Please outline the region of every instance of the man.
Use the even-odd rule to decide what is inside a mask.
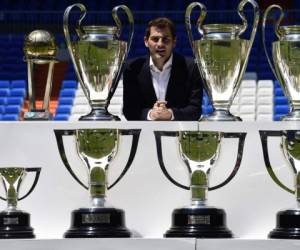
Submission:
[[[167,18],[158,18],[149,22],[144,39],[145,46],[149,49],[150,55],[134,59],[128,62],[123,73],[123,113],[127,120],[151,120],[155,121],[174,120],[188,121],[189,120],[198,120],[201,114],[202,90],[202,83],[197,66],[192,59],[189,59],[173,52],[176,42],[175,25]]]

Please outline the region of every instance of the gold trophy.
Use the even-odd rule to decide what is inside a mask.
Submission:
[[[246,135],[245,133],[228,133],[209,131],[155,131],[158,160],[163,173],[170,182],[183,189],[190,190],[191,194],[191,204],[174,210],[172,214],[172,227],[165,233],[164,237],[181,237],[204,238],[229,238],[233,237],[232,232],[227,228],[226,221],[226,213],[223,209],[207,205],[207,191],[214,190],[223,186],[230,182],[237,172],[240,166],[243,152],[244,143]],[[231,173],[223,182],[218,185],[214,186],[209,185],[211,171],[217,164],[221,147],[221,140],[230,138],[239,138],[237,158]],[[187,169],[187,175],[189,172],[190,185],[186,186],[175,180],[168,172],[164,163],[162,141],[163,137],[178,137],[178,152]]]
[[[27,62],[28,80],[28,88],[29,110],[24,115],[24,120],[51,120],[53,119],[52,115],[49,111],[50,96],[51,96],[54,67],[54,66],[57,61],[55,57],[57,49],[54,36],[49,32],[45,30],[34,30],[25,37],[24,49],[25,57],[25,61]],[[42,107],[40,108],[36,106],[36,101],[37,82],[35,82],[35,76],[37,73],[39,65],[48,65],[48,70],[43,101]]]
[[[64,235],[65,238],[84,238],[107,237],[131,237],[131,232],[125,227],[125,216],[123,210],[109,206],[106,201],[107,189],[109,189],[119,182],[129,168],[134,158],[137,149],[140,130],[99,129],[80,129],[76,130],[55,130],[55,134],[60,155],[65,166],[74,179],[86,189],[88,189],[90,197],[90,206],[77,209],[72,212],[71,227]],[[128,160],[121,174],[112,184],[108,185],[107,176],[109,172],[111,163],[119,150],[119,144],[124,135],[132,137],[131,149],[128,150],[129,154]],[[84,183],[82,176],[77,176],[70,165],[66,155],[63,138],[67,136],[73,136],[76,146],[78,155],[87,170],[88,176],[88,184]]]
[[[212,114],[201,118],[199,120],[216,121],[240,121],[241,119],[232,115],[229,111],[229,109],[238,90],[247,65],[249,56],[255,36],[259,19],[259,9],[257,3],[253,0],[242,0],[238,7],[238,13],[244,24],[208,24],[202,25],[206,16],[206,8],[202,3],[194,2],[187,7],[185,15],[185,20],[187,32],[198,67],[204,82],[205,89],[212,102],[212,105],[214,110]],[[254,16],[253,27],[250,40],[239,38],[246,30],[248,25],[247,20],[243,12],[244,7],[248,2],[254,7]],[[197,29],[201,36],[200,40],[193,40],[191,21],[190,18],[192,11],[196,6],[200,7],[201,11],[200,15],[197,21]]]
[[[75,4],[70,6],[65,10],[64,17],[64,32],[67,45],[75,70],[78,79],[82,87],[84,93],[91,107],[91,113],[81,117],[80,120],[90,121],[113,120],[119,120],[119,118],[110,114],[107,110],[110,101],[116,89],[122,70],[124,62],[127,57],[129,49],[131,45],[134,29],[134,22],[132,14],[128,7],[124,5],[120,5],[113,8],[112,13],[113,18],[117,26],[82,26],[81,23],[87,13],[85,6],[81,4]],[[78,39],[72,41],[69,29],[69,17],[71,10],[75,7],[79,8],[81,12],[81,16],[76,27],[76,31]],[[130,28],[127,42],[120,40],[120,36],[122,28],[121,22],[117,14],[119,9],[124,10],[128,17]]]
[[[33,231],[33,229],[30,225],[30,214],[17,208],[17,202],[27,197],[34,189],[37,183],[40,173],[41,168],[32,168],[10,167],[6,167],[4,168],[0,168],[0,178],[4,186],[6,193],[6,197],[0,197],[0,199],[7,201],[7,206],[6,210],[0,212],[0,239],[28,238],[35,238]],[[26,175],[31,172],[35,173],[35,177],[32,185],[28,192],[23,196],[19,198],[19,190],[21,186],[23,180]]]
[[[299,66],[300,60],[300,25],[280,26],[280,24],[284,16],[284,13],[282,9],[279,5],[270,5],[266,10],[263,17],[262,27],[263,43],[264,49],[270,66],[274,74],[278,80],[287,98],[288,98],[291,109],[289,114],[281,119],[287,121],[300,121],[300,70]],[[280,15],[279,19],[275,23],[275,33],[279,40],[272,43],[272,60],[268,53],[266,46],[265,33],[266,22],[268,18],[269,12],[274,9],[278,9],[280,11]]]

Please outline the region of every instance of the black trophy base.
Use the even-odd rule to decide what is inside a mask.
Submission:
[[[79,121],[119,121],[120,119],[120,118],[109,113],[106,109],[102,108],[100,109],[92,109],[92,111],[88,114],[79,118]]]
[[[172,214],[172,227],[165,233],[164,237],[181,237],[204,238],[233,238],[232,232],[226,227],[226,215],[224,210],[216,208],[210,207],[186,207],[184,208],[179,208],[174,210]]]
[[[71,227],[64,235],[65,238],[126,238],[131,237],[131,233],[125,226],[124,210],[113,208],[82,208],[77,210],[72,211],[71,218]]]
[[[30,225],[30,214],[22,211],[4,211],[0,212],[0,239],[7,239],[28,238],[35,238],[35,236],[33,232],[33,228]]]
[[[287,210],[281,211],[277,213],[276,224],[276,228],[271,231],[268,236],[269,238],[278,239],[300,239],[300,210],[296,210],[291,209]]]

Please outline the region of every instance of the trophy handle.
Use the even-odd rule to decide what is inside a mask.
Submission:
[[[258,27],[260,14],[259,7],[256,1],[252,0],[242,0],[238,6],[238,13],[241,18],[243,23],[243,27],[239,33],[239,35],[240,35],[246,31],[248,24],[246,17],[244,13],[244,8],[247,3],[249,3],[252,5],[254,12],[254,17],[252,31],[250,36],[249,45],[246,56],[246,59],[242,67],[241,73],[242,72],[244,72],[246,68],[249,57],[254,41],[257,30]],[[239,79],[240,81],[243,75],[243,74],[240,74],[240,77]]]
[[[75,174],[72,169],[67,159],[63,142],[63,136],[74,136],[75,134],[75,130],[54,130],[55,135],[60,156],[64,164],[68,171],[77,182],[86,189],[88,189],[88,186],[83,183]],[[132,135],[132,145],[129,156],[128,160],[121,174],[108,188],[109,189],[113,187],[115,185],[121,180],[128,170],[135,156],[137,149],[139,138],[140,133],[141,129],[132,129],[130,130],[119,130],[121,135]]]
[[[136,153],[138,145],[139,138],[141,130],[139,129],[131,129],[127,130],[119,130],[121,135],[132,135],[132,144],[128,160],[121,174],[112,184],[107,187],[108,191],[110,189],[118,183],[124,176],[130,167],[132,163]]]
[[[175,131],[154,131],[156,142],[157,152],[159,164],[162,170],[162,171],[169,181],[175,185],[183,189],[189,190],[190,188],[191,187],[187,186],[181,184],[171,177],[166,168],[164,164],[162,152],[162,148],[161,139],[162,136],[177,137],[179,136],[179,133]],[[239,138],[238,152],[234,169],[227,179],[220,184],[216,185],[217,186],[209,187],[208,190],[211,191],[217,189],[227,184],[236,174],[239,169],[241,162],[246,134],[247,133],[223,133],[223,137],[226,138]]]
[[[275,22],[274,26],[277,37],[281,37],[281,33],[279,29],[279,26],[281,22],[284,17],[284,13],[282,8],[278,5],[272,5],[268,7],[264,13],[262,23],[262,34],[263,46],[268,62],[273,73],[281,83],[282,81],[282,80],[279,74],[277,74],[275,68],[273,60],[271,60],[271,58],[268,53],[266,45],[265,32],[266,22],[268,18],[268,15],[271,10],[275,8],[279,9],[280,13],[280,15],[279,19]]]
[[[193,10],[196,6],[199,6],[200,10],[200,14],[198,19],[197,20],[197,29],[201,36],[203,36],[204,32],[203,33],[202,25],[206,16],[207,12],[206,6],[201,3],[197,2],[191,2],[193,3],[189,4],[186,10],[185,15],[185,23],[188,36],[194,55],[196,54],[195,49],[193,43],[194,39],[193,38],[192,32],[191,21],[190,17]]]
[[[176,131],[154,131],[155,138],[156,142],[157,154],[160,167],[162,171],[168,180],[175,185],[183,189],[189,190],[191,188],[187,186],[181,184],[171,177],[171,176],[168,172],[164,164],[164,162],[162,152],[162,148],[161,137],[165,136],[172,137],[178,137],[179,135],[180,134]]]
[[[268,137],[272,136],[273,137],[278,137],[282,136],[282,131],[259,131],[262,145],[263,150],[263,154],[265,165],[269,174],[275,183],[285,190],[293,194],[296,192],[292,190],[282,183],[277,177],[270,163],[268,151],[268,145],[267,143]],[[294,170],[296,173],[295,169]]]
[[[85,16],[87,12],[85,7],[83,4],[77,3],[67,7],[67,8],[64,13],[63,20],[63,29],[67,46],[70,55],[75,71],[77,78],[82,86],[84,86],[83,79],[82,79],[77,66],[73,52],[71,38],[69,28],[69,15],[72,9],[75,7],[79,8],[81,13],[78,22],[77,27],[78,31],[81,35],[85,33],[84,32],[81,27],[81,23]],[[88,91],[83,87],[82,89],[86,97],[90,95],[86,92]]]
[[[226,180],[219,184],[208,188],[209,191],[215,190],[224,186],[232,180],[238,171],[240,167],[243,154],[244,145],[246,136],[246,133],[223,133],[223,138],[239,138],[238,149],[238,151],[235,165],[232,172],[231,173]]]
[[[25,171],[28,172],[36,172],[35,178],[33,183],[30,189],[29,190],[25,195],[20,198],[18,198],[18,201],[22,200],[32,193],[32,192],[34,189],[38,181],[40,174],[41,168],[25,168]],[[22,182],[19,182],[17,186],[17,191],[18,193],[21,183]],[[1,196],[0,195],[0,200],[7,201],[7,199]],[[7,191],[6,189],[5,191]]]
[[[117,73],[117,75],[108,95],[105,108],[107,109],[110,103],[110,101],[114,94],[117,88],[119,80],[120,80],[121,72],[123,72],[124,64],[124,62],[126,62],[128,55],[132,42],[134,31],[134,20],[133,15],[130,9],[125,5],[119,5],[115,7],[114,7],[112,11],[112,16],[117,26],[117,37],[119,38],[121,34],[122,26],[122,24],[119,17],[117,13],[119,9],[122,9],[126,14],[128,18],[130,29],[128,37],[126,53],[122,62]]]
[[[55,135],[59,152],[61,158],[66,168],[73,178],[83,187],[88,190],[88,186],[83,183],[75,174],[72,169],[67,159],[63,142],[63,136],[75,136],[75,130],[54,130]]]
[[[31,193],[34,189],[37,183],[40,176],[40,174],[41,168],[25,168],[26,173],[29,172],[35,172],[35,178],[33,183],[31,187],[27,193],[23,196],[19,198],[18,197],[18,201],[19,201],[27,197],[27,196],[31,194]],[[19,189],[21,182],[19,182],[17,186],[17,191],[19,191]]]

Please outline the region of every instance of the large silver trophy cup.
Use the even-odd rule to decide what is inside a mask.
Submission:
[[[289,121],[300,121],[300,70],[299,66],[300,62],[300,25],[280,26],[280,24],[284,16],[284,13],[281,7],[277,5],[270,5],[266,10],[263,17],[262,31],[263,37],[263,42],[265,53],[267,57],[269,64],[274,74],[278,80],[285,94],[289,101],[290,107],[290,113],[282,118],[282,120]],[[280,11],[280,15],[279,19],[275,23],[275,33],[279,40],[272,43],[272,60],[268,53],[265,36],[266,21],[267,23],[269,12],[274,9],[278,9]]]
[[[56,139],[60,155],[64,165],[77,182],[85,188],[89,190],[90,200],[90,206],[72,211],[71,228],[65,233],[64,237],[69,238],[84,238],[107,237],[131,237],[131,232],[125,226],[124,210],[108,206],[106,199],[107,188],[109,189],[119,182],[129,168],[134,158],[137,148],[140,130],[101,129],[79,129],[77,130],[55,130]],[[107,176],[110,171],[110,165],[114,159],[119,150],[119,146],[120,142],[124,136],[128,136],[132,137],[131,147],[128,158],[120,175],[112,184],[108,185]],[[88,184],[84,183],[83,176],[78,176],[69,163],[66,152],[63,138],[67,136],[72,136],[76,145],[78,155],[86,169],[88,177]]]
[[[174,184],[179,187],[191,191],[191,204],[185,207],[174,209],[172,216],[172,227],[165,233],[165,237],[184,237],[207,238],[231,238],[232,234],[226,225],[226,212],[222,209],[207,205],[207,191],[219,188],[227,184],[235,175],[240,167],[243,151],[244,144],[246,133],[230,133],[203,131],[181,131],[177,132],[165,131],[155,131],[155,135],[157,147],[158,160],[161,168],[166,177]],[[230,174],[225,181],[218,185],[214,186],[209,186],[211,169],[218,163],[221,141],[227,138],[234,138],[239,139],[237,153],[236,161]],[[178,137],[178,152],[187,169],[187,175],[189,172],[190,185],[186,186],[175,180],[168,172],[163,159],[164,152],[162,141],[163,137]]]
[[[81,23],[86,14],[86,9],[84,5],[80,4],[75,4],[70,6],[65,10],[64,17],[64,32],[67,45],[75,70],[78,79],[91,107],[91,113],[80,118],[80,120],[118,120],[119,118],[108,113],[107,108],[112,97],[117,87],[118,81],[131,44],[134,30],[134,22],[132,14],[128,7],[124,5],[120,5],[113,8],[112,13],[113,18],[117,26],[82,26]],[[76,29],[78,40],[71,40],[69,28],[69,15],[71,11],[75,7],[79,8],[81,12],[81,16],[78,22]],[[122,29],[121,22],[117,14],[119,8],[125,11],[129,19],[130,29],[127,42],[120,40],[121,31]]]
[[[10,167],[0,167],[0,181],[3,183],[5,192],[5,197],[0,197],[0,199],[7,201],[7,206],[6,210],[0,212],[0,239],[28,238],[35,238],[34,231],[30,224],[30,214],[17,208],[17,202],[27,197],[34,189],[36,185],[39,178],[41,168],[32,168]],[[22,196],[19,196],[19,191],[24,178],[27,174],[32,172],[36,174],[34,178],[31,186],[26,194]]]
[[[198,67],[203,79],[206,91],[212,102],[214,112],[210,115],[200,118],[200,120],[219,121],[238,121],[242,119],[233,115],[228,111],[238,90],[247,65],[248,60],[255,36],[259,19],[259,9],[257,3],[253,0],[242,0],[238,7],[238,13],[244,24],[208,24],[202,25],[206,16],[206,8],[202,3],[194,2],[187,7],[185,15],[185,20],[187,32]],[[251,36],[249,40],[240,37],[246,30],[248,25],[247,20],[243,12],[244,6],[248,3],[252,4],[254,11],[254,18]],[[196,6],[200,7],[201,11],[200,15],[197,21],[197,29],[201,36],[200,40],[193,40],[191,21],[190,18],[192,11]]]
[[[296,203],[297,203],[296,207],[280,211],[277,213],[276,228],[272,230],[269,234],[269,238],[296,239],[300,239],[300,130],[288,130],[286,131],[260,131],[260,135],[262,144],[265,164],[269,174],[276,184],[277,184],[286,191],[296,195]],[[294,190],[293,190],[287,186],[291,185],[285,185],[277,176],[270,162],[270,153],[268,145],[268,137],[280,137],[281,141],[281,147],[286,163],[290,168],[294,175]]]

